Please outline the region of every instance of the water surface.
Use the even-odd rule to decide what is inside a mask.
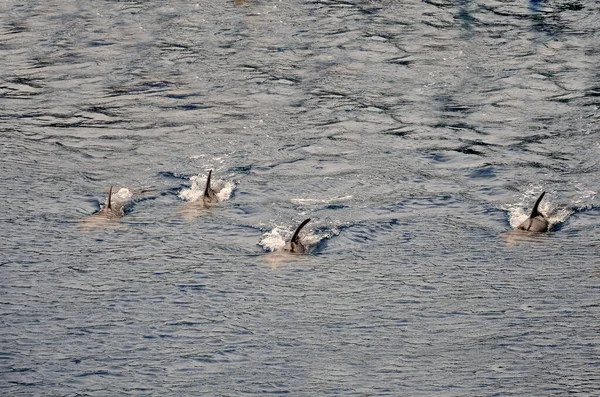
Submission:
[[[4,395],[353,395],[468,396],[597,395],[600,382],[599,230],[600,7],[596,1],[281,1],[250,0],[206,2],[3,2],[0,6],[0,242],[0,392]],[[110,185],[130,191],[123,218],[100,228],[81,229],[81,221],[101,209]],[[553,223],[551,233],[523,238],[506,233],[522,222],[541,191],[547,192],[541,207]],[[314,247],[310,256],[282,256],[275,252],[306,217],[312,219],[303,238]],[[201,210],[188,205],[198,197],[209,168],[223,192],[220,204]]]

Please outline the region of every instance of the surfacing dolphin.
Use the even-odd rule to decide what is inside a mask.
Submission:
[[[221,192],[222,188],[214,189],[211,183],[212,171],[214,170],[210,170],[206,179],[206,183],[201,197],[193,197],[193,200],[185,204],[178,212],[184,219],[191,222],[201,216],[209,214],[209,208],[213,205],[223,200],[218,194]],[[193,192],[196,188],[196,181],[193,179],[192,190]]]
[[[544,196],[546,192],[542,192],[541,194],[535,203],[530,216],[524,222],[519,225],[517,229],[526,231],[535,232],[547,232],[549,229],[549,222],[543,214],[539,212],[539,205]]]
[[[296,230],[291,239],[289,243],[284,246],[283,250],[287,251],[291,253],[300,253],[304,254],[309,252],[309,247],[301,243],[299,237],[300,230],[312,219],[308,218],[301,223]]]
[[[96,213],[82,220],[80,226],[83,230],[88,231],[97,228],[109,226],[114,221],[124,216],[124,212],[123,203],[113,204],[112,197],[113,186],[111,186],[108,195],[105,206]]]
[[[115,208],[112,203],[112,194],[113,186],[110,187],[105,207],[100,210],[96,215],[102,215],[108,218],[119,218],[124,216],[124,210],[122,205],[120,205]]]

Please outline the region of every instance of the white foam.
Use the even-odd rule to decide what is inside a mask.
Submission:
[[[124,202],[125,201],[129,201],[133,196],[133,192],[127,188],[120,188],[118,192],[117,193],[113,193],[112,198],[113,200],[117,199],[116,200]]]
[[[289,231],[276,227],[270,231],[263,234],[258,244],[263,247],[266,251],[276,251],[282,249],[285,245],[286,241],[282,235],[286,235],[290,234]]]
[[[232,194],[235,189],[236,185],[234,182],[230,181],[217,181],[217,182],[216,186],[220,188],[220,189],[217,193],[218,200],[220,201],[224,201],[229,200]],[[219,182],[223,182],[221,183],[219,185]]]
[[[120,188],[116,193],[112,193],[111,198],[111,203],[113,206],[117,206],[121,207],[129,202],[133,196],[133,192],[127,188]],[[105,202],[105,206],[107,205],[108,197]]]
[[[189,202],[193,202],[203,197],[204,191],[204,186],[207,176],[195,175],[190,178],[191,186],[189,189],[184,189],[180,191],[179,196],[182,199]]]

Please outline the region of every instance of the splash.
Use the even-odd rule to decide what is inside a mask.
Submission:
[[[133,192],[127,188],[120,188],[117,192],[112,194],[112,203],[116,202],[125,203],[131,200],[133,196]]]
[[[216,185],[221,188],[218,191],[217,196],[219,201],[224,201],[229,200],[236,186],[234,182],[230,181],[223,181],[222,186]],[[221,182],[220,180],[216,182]]]
[[[285,246],[286,241],[283,236],[287,236],[291,237],[291,232],[287,230],[276,227],[270,231],[263,234],[258,244],[258,245],[262,246],[265,251],[271,252],[275,251],[280,250]]]
[[[189,202],[195,202],[202,199],[204,193],[206,181],[208,174],[200,174],[190,177],[191,187],[188,189],[184,189],[180,191],[179,196],[182,200]],[[219,179],[212,181],[212,186],[216,193],[219,202],[229,200],[236,186],[234,182]]]

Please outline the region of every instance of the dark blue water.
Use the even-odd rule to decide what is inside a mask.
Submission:
[[[597,1],[240,1],[210,2],[3,2],[0,6],[0,366],[0,395],[229,395],[552,396],[600,394],[600,227],[600,111],[600,6]],[[525,219],[540,192],[548,192],[540,207],[552,224],[551,233],[535,236],[509,232]],[[309,256],[287,255],[279,250],[305,218],[312,218],[301,238],[313,248]],[[111,185],[126,216],[104,222],[88,221],[104,203]],[[198,202],[210,168],[222,201],[207,209]]]

